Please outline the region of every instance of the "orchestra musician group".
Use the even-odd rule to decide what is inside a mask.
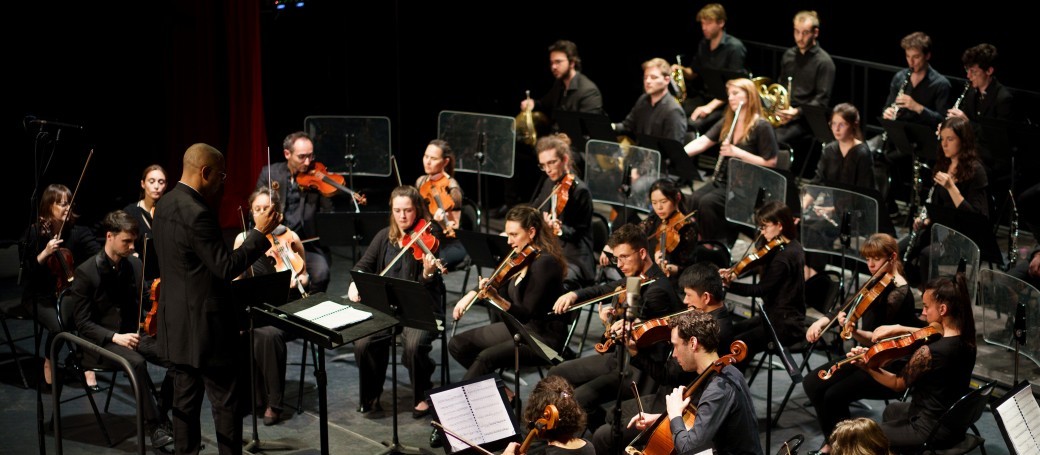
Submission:
[[[788,76],[787,105],[766,109],[760,82],[744,77],[727,81],[725,101],[700,90],[697,106],[680,104],[666,89],[676,74],[663,58],[644,62],[644,92],[616,131],[676,139],[692,158],[717,146],[719,156],[712,181],[696,188],[665,178],[650,183],[645,218],[617,226],[601,251],[594,251],[592,235],[593,194],[574,163],[584,161],[565,133],[544,135],[529,149],[544,174],[530,202],[508,208],[502,232],[512,250],[499,267],[459,301],[447,300],[443,277],[468,254],[454,233],[461,228],[462,187],[454,177],[456,156],[445,139],[430,140],[422,156],[423,173],[412,186],[399,184],[388,193],[389,218],[351,269],[422,283],[434,302],[448,302],[433,312],[460,322],[474,305],[489,306],[490,323],[452,335],[446,347],[468,380],[514,366],[514,354],[522,365],[552,367],[534,390],[523,418],[532,422],[550,405],[558,407],[562,424],[557,431],[537,433],[555,453],[616,453],[631,443],[662,451],[765,454],[744,369],[774,341],[786,346],[837,336],[855,343],[846,356],[814,370],[803,383],[821,429],[823,454],[842,446],[827,443],[832,433],[851,431],[849,404],[859,399],[897,399],[912,385],[908,399],[889,404],[879,427],[869,429],[895,451],[921,445],[944,410],[966,392],[976,356],[974,324],[964,276],[929,278],[929,260],[939,253],[927,243],[930,220],[924,210],[914,214],[908,235],[899,241],[892,233],[873,233],[858,249],[873,276],[843,306],[822,302],[831,311],[811,323],[807,318],[807,277],[827,267],[803,249],[800,223],[821,228],[813,235],[824,235],[835,210],[810,193],[793,209],[784,201],[766,201],[754,209],[757,230],[749,233],[725,218],[726,204],[745,193],[727,191],[727,170],[733,159],[768,168],[777,167],[779,146],[807,136],[802,107],[828,107],[835,66],[818,44],[819,20],[814,12],[802,11],[793,18],[796,45],[784,56],[781,80]],[[316,241],[315,213],[332,210],[331,193],[364,198],[326,176],[315,159],[313,138],[296,131],[283,140],[284,161],[264,166],[249,201],[250,221],[230,248],[223,239],[216,213],[227,173],[223,154],[207,144],[194,144],[183,155],[181,180],[168,186],[166,170],[155,164],[142,172],[140,201],[105,217],[105,242],[101,246],[87,227],[76,224],[72,190],[57,183],[43,189],[38,215],[25,234],[27,280],[23,301],[50,336],[70,329],[132,361],[142,377],[145,359],[168,369],[160,401],[144,406],[153,448],[196,454],[201,441],[200,411],[204,392],[212,404],[220,453],[241,453],[243,408],[263,413],[265,426],[281,422],[288,334],[274,327],[254,328],[258,392],[248,397],[240,310],[231,303],[229,282],[240,277],[291,269],[293,299],[328,290],[330,282],[348,279],[330,274],[328,250]],[[909,68],[895,74],[883,117],[935,127],[939,141],[927,203],[988,218],[987,163],[980,156],[979,118],[1004,112],[1010,96],[993,77],[994,46],[973,47],[963,55],[970,83],[953,105],[948,80],[929,66],[931,39],[917,31],[902,40]],[[875,172],[910,165],[890,141],[864,141],[861,113],[847,102],[828,110],[835,141],[824,148],[813,182],[876,189]],[[555,84],[545,98],[520,103],[523,110],[602,112],[601,93],[580,69],[576,45],[562,40],[549,48]],[[726,10],[714,3],[697,14],[705,35],[692,66],[674,68],[690,82],[706,71],[743,68],[744,44],[724,32]],[[515,319],[539,342],[564,353],[570,326],[586,305],[594,305],[605,330],[594,353],[549,366],[526,344],[517,353],[505,319]],[[354,341],[360,388],[357,411],[381,410],[390,348],[398,333],[388,330]],[[432,412],[425,393],[434,387],[432,350],[436,332],[404,327],[401,359],[414,392],[412,414],[417,420]],[[741,233],[754,238],[740,260],[718,264],[697,253],[708,240],[732,248]],[[762,299],[761,313],[741,321],[724,304],[727,293]],[[640,411],[608,418],[604,405],[621,398],[640,401]],[[145,297],[157,293],[156,333],[143,332]],[[160,277],[154,284],[143,279],[143,254],[156,254]],[[954,443],[965,428],[938,428],[939,441]],[[629,278],[639,280],[638,306],[625,298]],[[350,282],[347,298],[364,304],[365,296]],[[1023,273],[1039,274],[1034,250]],[[300,176],[331,185],[328,195]],[[44,379],[50,383],[53,364],[44,362]],[[526,446],[511,445],[505,453],[524,453]],[[644,410],[640,395],[653,398]],[[436,430],[430,443],[444,443]]]

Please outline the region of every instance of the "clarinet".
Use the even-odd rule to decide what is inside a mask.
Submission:
[[[900,86],[895,98],[892,103],[892,104],[887,107],[894,109],[893,119],[898,113],[899,106],[897,104],[895,100],[901,95],[905,94],[905,90],[910,81],[913,72],[912,68],[909,68],[906,77]],[[881,139],[881,143],[884,144],[887,140],[887,131],[882,133]]]
[[[966,83],[964,88],[962,92],[955,102],[951,109],[958,109],[971,86],[970,80],[966,82]]]
[[[1018,239],[1019,235],[1018,214],[1017,208],[1013,194],[1009,189],[1009,194],[1011,197],[1011,209],[1010,224],[1008,238],[1008,250],[1007,255],[1008,261],[1007,270],[1010,270],[1017,262],[1019,258]]]
[[[734,114],[733,120],[726,137],[722,142],[725,143],[732,143],[735,128],[744,103],[740,102]],[[726,161],[726,157],[719,155],[713,174],[713,181],[719,181],[722,172],[723,162]]]
[[[917,216],[915,218],[918,222],[918,227],[914,228],[911,232],[906,251],[904,252],[903,259],[903,263],[909,263],[911,253],[915,248],[916,244],[919,240],[920,232],[924,227],[924,221],[928,218],[927,211],[927,204],[931,203],[933,192],[934,194],[935,186],[934,184],[929,191],[924,205],[921,206]]]

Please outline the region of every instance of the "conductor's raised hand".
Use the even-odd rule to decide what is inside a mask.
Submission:
[[[255,229],[265,235],[270,234],[281,222],[281,214],[276,211],[271,207],[266,207],[261,210],[253,212],[253,216],[255,225]]]

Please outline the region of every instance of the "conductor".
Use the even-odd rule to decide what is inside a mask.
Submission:
[[[219,454],[242,453],[242,425],[238,402],[249,385],[237,383],[240,310],[232,306],[229,283],[265,253],[269,246],[266,236],[281,222],[276,214],[269,210],[255,216],[257,227],[251,230],[240,247],[232,252],[223,239],[216,209],[222,194],[226,168],[223,154],[212,146],[198,143],[189,147],[183,157],[183,174],[178,184],[157,203],[153,225],[156,252],[161,272],[161,288],[158,315],[158,342],[161,355],[173,364],[169,371],[173,379],[173,428],[176,453],[199,453],[201,437],[200,414],[204,390],[211,401]]]

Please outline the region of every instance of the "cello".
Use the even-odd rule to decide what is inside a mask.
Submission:
[[[652,424],[646,427],[625,449],[625,453],[631,455],[668,455],[674,453],[674,440],[670,425],[668,413],[664,413]],[[737,340],[730,345],[731,353],[723,356],[716,360],[697,377],[683,392],[683,399],[689,398],[707,384],[709,379],[720,372],[727,365],[735,364],[743,360],[747,353],[747,346],[743,341]],[[691,400],[690,404],[683,410],[682,418],[687,428],[692,427],[696,417],[696,404]]]

